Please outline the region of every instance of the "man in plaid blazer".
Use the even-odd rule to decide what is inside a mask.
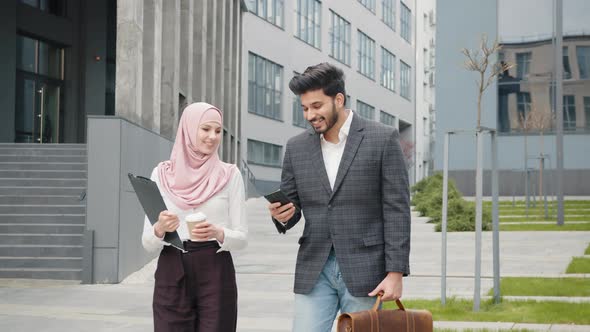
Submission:
[[[374,303],[374,296],[382,291],[384,300],[399,299],[402,294],[402,276],[409,274],[410,229],[409,185],[406,167],[395,128],[362,118],[358,113],[345,109],[346,95],[343,72],[331,64],[324,63],[307,68],[303,74],[293,77],[288,87],[300,97],[305,118],[314,127],[290,139],[287,144],[283,163],[281,189],[293,202],[288,204],[273,203],[268,206],[278,231],[284,233],[295,225],[305,214],[305,226],[299,244],[295,276],[295,316],[293,330],[297,332],[329,332],[338,311],[351,312],[369,309]]]

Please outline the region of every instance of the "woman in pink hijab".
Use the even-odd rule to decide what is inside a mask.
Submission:
[[[217,152],[222,134],[222,112],[214,106],[201,102],[189,105],[183,111],[170,159],[159,163],[152,173],[151,179],[157,183],[168,210],[161,212],[158,221],[152,226],[146,217],[142,239],[143,247],[149,251],[160,251],[155,277],[153,303],[154,325],[155,331],[214,331],[223,332],[236,330],[237,310],[237,290],[234,267],[230,251],[244,248],[247,243],[247,224],[245,210],[245,195],[242,177],[236,166],[222,162]],[[177,231],[184,244],[186,254],[168,245],[163,239],[166,232]],[[204,220],[189,230],[186,220]]]

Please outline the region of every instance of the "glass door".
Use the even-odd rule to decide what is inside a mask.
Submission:
[[[62,95],[62,88],[60,84],[56,84],[39,78],[21,76],[17,80],[17,107],[15,121],[16,129],[16,134],[15,141],[18,143],[58,143],[60,130],[60,114]]]

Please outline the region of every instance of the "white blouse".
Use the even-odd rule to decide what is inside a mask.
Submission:
[[[236,250],[246,247],[247,243],[247,234],[248,230],[247,225],[245,202],[245,190],[241,174],[238,170],[234,170],[233,175],[225,187],[204,203],[196,208],[187,210],[182,210],[175,205],[169,198],[168,194],[162,190],[156,166],[152,172],[151,179],[156,182],[166,205],[169,211],[176,214],[180,220],[180,224],[177,231],[181,240],[185,241],[190,239],[188,228],[184,220],[187,215],[198,212],[204,213],[207,217],[207,222],[223,228],[224,232],[224,242],[220,244],[220,249],[216,252]],[[153,226],[146,215],[144,222],[144,228],[142,238],[142,243],[145,249],[150,252],[161,250],[164,245],[170,245],[155,235]],[[214,238],[209,241],[215,241]]]

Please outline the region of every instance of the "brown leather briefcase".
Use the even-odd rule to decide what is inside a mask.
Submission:
[[[381,296],[378,296],[375,304],[372,309],[353,313],[343,313],[338,317],[337,328],[337,332],[414,332],[433,332],[433,321],[432,314],[426,310],[406,310],[400,300],[395,301],[399,309],[393,310],[382,310],[378,308],[381,302]]]

